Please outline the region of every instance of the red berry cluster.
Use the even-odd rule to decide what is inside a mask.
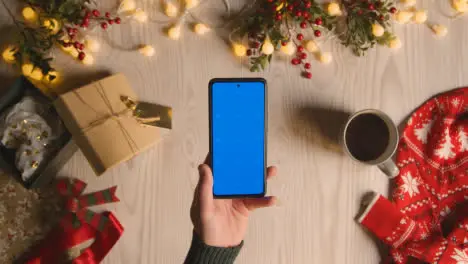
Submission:
[[[101,16],[101,12],[95,8],[94,10],[84,9],[83,15],[79,22],[70,27],[66,27],[66,32],[69,38],[69,41],[62,41],[61,45],[66,48],[73,46],[78,52],[78,59],[83,61],[86,56],[84,49],[84,44],[80,42],[75,40],[78,33],[78,26],[82,28],[88,28],[92,20],[99,23],[101,28],[105,30],[110,25],[117,24],[121,24],[121,17],[111,17],[111,14],[109,12],[105,12],[104,16]]]
[[[305,39],[306,29],[311,30],[316,38],[320,38],[325,30],[332,30],[334,18],[328,15],[318,3],[314,0],[265,0],[259,4],[256,13],[245,20],[245,24],[240,31],[242,38],[245,34],[249,34],[249,49],[246,54],[250,56],[251,70],[256,71],[263,68],[272,58],[258,51],[265,38],[268,37],[274,46],[282,45],[284,46],[293,43],[296,47],[295,56],[291,59],[291,63],[302,68],[304,77],[308,78],[312,78],[311,65],[307,60],[310,55],[301,44]]]
[[[322,35],[321,28],[323,24],[323,18],[318,14],[314,13],[313,4],[313,0],[292,1],[278,0],[267,0],[271,5],[273,11],[274,19],[280,22],[287,19],[291,18],[296,21],[298,21],[301,29],[305,29],[311,27],[314,31],[314,35],[319,38]],[[299,39],[299,35],[296,37]]]
[[[295,57],[291,60],[291,64],[296,66],[297,65],[303,65],[304,69],[303,76],[309,79],[312,78],[312,74],[309,70],[311,69],[311,65],[310,63],[305,61],[308,57],[307,53],[306,53],[304,48],[302,45],[298,45],[297,48],[296,57]],[[286,45],[284,44],[282,43],[282,45]]]
[[[388,7],[388,3],[384,0],[365,0],[361,1],[353,0],[355,1],[345,2],[345,6],[347,6],[347,9],[360,16],[363,15],[368,15],[376,20],[385,21],[389,19],[389,17],[383,14],[389,12],[395,14],[398,10],[394,7]]]
[[[112,18],[110,13],[106,12],[104,16],[101,16],[101,14],[99,10],[95,9],[93,10],[86,10],[83,17],[82,22],[80,25],[81,27],[85,28],[89,26],[90,20],[92,18],[99,22],[100,22],[100,24],[102,29],[107,29],[108,25],[119,24],[121,23],[121,18],[117,17]]]

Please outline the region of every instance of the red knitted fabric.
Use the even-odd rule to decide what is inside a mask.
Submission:
[[[365,213],[360,217],[359,221],[379,238],[392,247],[390,253],[394,263],[446,263],[468,264],[468,88],[462,88],[442,94],[429,100],[412,114],[402,135],[397,154],[397,164],[400,169],[400,174],[394,179],[393,204],[378,194],[369,205]]]

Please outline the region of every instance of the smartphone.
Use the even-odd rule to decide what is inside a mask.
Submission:
[[[261,78],[224,78],[222,79],[212,79],[209,84],[209,96],[210,146],[211,165],[213,172],[213,194],[215,198],[258,197],[266,196],[266,160],[267,110],[267,87],[266,80]]]

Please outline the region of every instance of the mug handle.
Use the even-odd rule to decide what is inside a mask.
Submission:
[[[388,159],[388,160],[378,165],[379,169],[387,175],[391,179],[399,175],[400,171],[396,164],[395,163],[392,159]]]

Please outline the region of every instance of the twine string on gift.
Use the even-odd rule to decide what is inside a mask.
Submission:
[[[121,122],[122,118],[132,118],[142,125],[156,121],[160,120],[159,116],[144,118],[139,117],[136,113],[137,104],[127,96],[121,96],[121,102],[125,105],[125,109],[119,112],[115,112],[102,84],[100,82],[96,82],[97,90],[101,98],[105,104],[110,113],[105,115],[102,117],[89,123],[87,126],[82,129],[83,134],[84,133],[90,130],[103,124],[109,120],[112,120],[116,122],[125,138],[125,140],[134,154],[138,152],[139,148],[132,136]],[[88,103],[81,97],[77,91],[74,91],[74,93],[81,102],[88,107],[97,114],[99,113],[93,106]]]

